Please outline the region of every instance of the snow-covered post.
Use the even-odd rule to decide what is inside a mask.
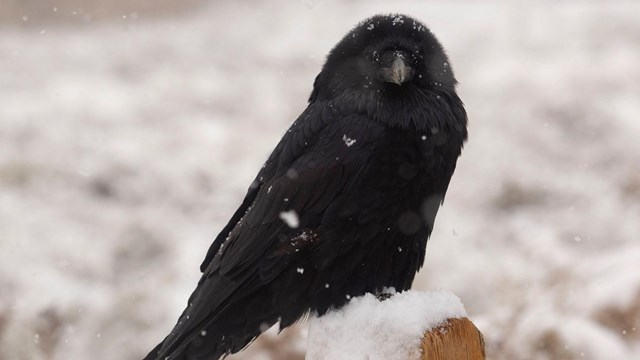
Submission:
[[[395,294],[383,301],[370,294],[354,299],[346,306],[338,310],[330,312],[319,318],[311,318],[306,360],[353,359],[384,360],[480,360],[485,358],[482,337],[479,331],[466,317],[466,313],[460,299],[447,291],[436,291],[426,292],[409,291]]]

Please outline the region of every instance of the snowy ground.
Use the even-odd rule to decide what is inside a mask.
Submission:
[[[640,354],[640,66],[640,4],[629,2],[514,2],[510,3],[394,2],[394,6],[366,1],[216,2],[189,15],[152,20],[143,13],[103,22],[64,26],[44,22],[0,28],[0,359],[139,359],[166,334],[180,313],[198,278],[198,267],[210,242],[240,201],[252,177],[283,132],[302,109],[325,54],[354,23],[377,12],[403,11],[428,23],[449,51],[470,118],[470,136],[427,251],[427,264],[414,285],[420,289],[448,289],[461,298],[471,318],[483,332],[491,359],[632,359]],[[283,341],[266,336],[239,359],[302,359],[306,335],[304,326],[285,333]]]

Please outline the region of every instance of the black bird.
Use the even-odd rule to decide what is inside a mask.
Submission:
[[[282,138],[251,185],[243,202],[212,244],[201,266],[202,276],[177,324],[168,336],[144,359],[216,359],[241,350],[264,331],[278,322],[283,329],[310,313],[322,314],[346,304],[351,297],[380,292],[389,286],[402,291],[410,288],[416,272],[423,265],[426,244],[467,135],[467,115],[455,90],[457,82],[443,47],[425,25],[405,15],[378,15],[361,22],[332,49],[315,81],[308,106]]]

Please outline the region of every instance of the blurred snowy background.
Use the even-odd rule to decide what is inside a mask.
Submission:
[[[357,21],[379,12],[404,12],[425,22],[440,38],[452,59],[470,119],[470,136],[427,250],[426,264],[413,287],[420,289],[447,289],[458,295],[485,336],[489,359],[640,359],[640,9],[639,2],[392,2],[312,0],[290,1],[117,0],[0,0],[0,360],[78,359],[139,359],[169,332],[199,277],[198,267],[210,243],[238,205],[255,173],[290,123],[301,112],[326,53]],[[304,324],[277,336],[265,336],[235,359],[303,359],[306,333]]]

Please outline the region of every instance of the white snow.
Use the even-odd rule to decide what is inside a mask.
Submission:
[[[394,295],[388,299],[380,302],[372,293],[353,299],[342,309],[329,312],[323,317],[311,317],[306,360],[352,359],[389,360],[406,360],[419,359],[421,339],[426,331],[444,323],[446,319],[465,317],[466,312],[459,298],[447,291],[431,291],[427,292],[408,291]]]
[[[342,139],[346,146],[349,147],[353,146],[356,142],[358,140],[350,138],[345,134],[344,134]]]
[[[299,220],[297,212],[294,210],[287,210],[289,211],[284,211],[280,212],[279,216],[281,220],[287,224],[290,228],[298,228],[299,226]]]
[[[399,24],[403,24],[404,22],[404,20],[402,16],[399,15],[395,17],[394,18],[392,22],[392,26],[393,24],[394,26]]]

